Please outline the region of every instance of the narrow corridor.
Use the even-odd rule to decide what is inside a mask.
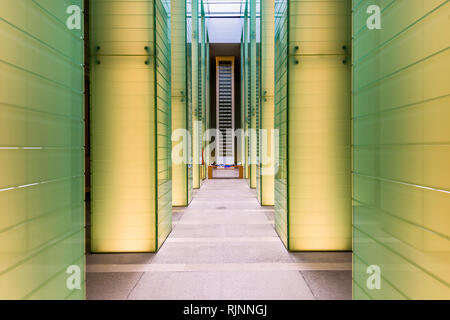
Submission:
[[[332,252],[288,253],[273,228],[273,208],[259,206],[254,191],[249,188],[245,180],[229,179],[206,180],[200,190],[195,191],[194,199],[188,208],[174,208],[173,217],[173,231],[157,254],[92,254],[87,256],[87,299],[259,299],[351,299],[351,252]]]

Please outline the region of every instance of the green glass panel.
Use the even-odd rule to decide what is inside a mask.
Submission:
[[[240,64],[241,64],[240,68],[241,86],[240,85],[241,92],[241,96],[240,119],[240,124],[239,128],[241,129],[240,144],[240,150],[238,150],[238,164],[240,163],[244,168],[244,175],[245,173],[246,164],[245,149],[246,146],[245,141],[245,135],[243,134],[245,126],[245,113],[246,101],[245,78],[245,56],[244,35],[245,27],[243,26],[242,30],[240,48]]]
[[[192,86],[192,133],[193,177],[193,189],[199,189],[201,184],[201,146],[202,123],[201,120],[201,96],[199,96],[200,91],[199,86],[201,80],[201,76],[199,60],[201,49],[200,40],[201,42],[200,31],[201,33],[199,14],[199,0],[192,0],[191,5],[192,35],[191,44],[192,52],[191,56]]]
[[[449,36],[443,30],[450,29],[450,2],[443,0],[428,1],[419,0],[377,1],[381,11],[381,29],[368,29],[367,21],[370,16],[367,10],[372,1],[353,1],[353,164],[354,278],[354,299],[450,299],[450,217],[450,172],[447,167],[450,162],[450,128],[447,123],[450,116],[450,84],[448,77],[450,70]],[[374,265],[380,267],[381,289],[369,289],[367,285],[367,268]]]
[[[257,22],[257,0],[250,0],[250,21],[249,25],[250,29],[249,33],[250,37],[249,41],[250,49],[249,57],[250,79],[249,86],[250,84],[250,89],[249,124],[250,129],[249,134],[250,139],[249,143],[250,161],[250,188],[256,188],[257,180],[257,118],[258,114],[257,95],[258,97],[257,90],[258,75],[257,64],[257,32],[256,28]]]
[[[2,169],[0,176],[0,202],[2,211],[0,217],[0,299],[85,299],[84,277],[84,147],[84,98],[83,94],[84,76],[83,68],[84,56],[83,31],[79,29],[70,30],[66,27],[68,2],[53,0],[2,0],[0,4],[0,39],[2,46],[0,54],[0,165]],[[66,285],[69,276],[66,272],[70,266],[78,266],[80,288],[72,289]],[[83,8],[82,1],[74,0],[71,4]]]
[[[172,82],[171,73],[171,22],[170,18],[171,14],[171,0],[154,0],[155,8],[155,52],[156,72],[155,76],[156,82],[156,123],[157,163],[156,167],[157,183],[157,248],[159,249],[172,230],[172,145],[171,141],[172,131],[171,86]]]
[[[250,179],[250,136],[249,132],[250,126],[251,87],[250,58],[250,0],[246,0],[246,5],[244,21],[244,65],[245,63],[244,69],[245,81],[243,85],[245,86],[245,97],[244,114],[245,150],[245,168],[244,173],[246,179]]]
[[[255,147],[256,151],[255,176],[256,174],[255,181],[256,192],[259,203],[261,203],[261,199],[262,191],[261,185],[262,181],[261,176],[261,112],[261,67],[262,63],[261,40],[261,1],[257,0],[256,3],[256,27],[255,31],[256,37],[256,77],[255,90],[256,94],[255,113],[255,135],[256,143]]]
[[[288,243],[289,250],[297,251],[314,250],[351,250],[351,184],[350,149],[351,133],[350,115],[351,111],[350,66],[347,49],[350,45],[350,35],[351,7],[348,1],[281,1],[275,3],[276,13],[276,72],[275,117],[276,127],[279,131],[278,151],[279,155],[279,168],[276,185],[276,225],[281,238]]]
[[[206,57],[207,45],[207,40],[206,38],[207,34],[205,14],[205,3],[201,0],[201,16],[200,20],[201,42],[200,46],[201,50],[199,57],[200,65],[200,72],[199,95],[201,102],[201,133],[199,137],[201,141],[199,141],[201,148],[201,180],[203,181],[206,177],[205,155],[206,141],[204,138],[206,130],[206,122],[207,116],[206,112],[207,98],[206,91],[207,93],[207,85],[206,81],[207,71]]]
[[[286,247],[289,247],[288,220],[288,172],[287,163],[288,159],[287,146],[288,137],[287,134],[288,125],[287,120],[288,104],[287,100],[288,90],[288,0],[275,0],[275,63],[274,70],[275,74],[274,115],[274,127],[279,132],[278,136],[275,140],[275,148],[278,152],[278,160],[276,163],[275,186],[274,188],[275,192],[275,229]]]
[[[348,49],[351,41],[351,5],[348,0],[340,1],[289,1],[289,15],[288,110],[288,128],[289,220],[289,250],[351,250],[352,246],[351,169],[351,72]]]
[[[192,141],[193,131],[193,87],[192,82],[193,78],[192,65],[192,52],[193,54],[192,39],[193,32],[192,29],[192,1],[188,0],[186,2],[186,16],[187,14],[186,23],[186,65],[187,97],[187,125],[189,136],[187,150],[188,157],[187,162],[188,166],[188,204],[192,201],[193,197],[193,157],[192,159],[193,151]]]
[[[274,175],[275,163],[274,134],[274,53],[274,18],[274,0],[263,0],[261,4],[261,78],[261,100],[260,109],[261,135],[259,139],[260,151],[259,160],[260,182],[258,185],[260,188],[260,203],[263,205],[274,205]]]
[[[92,52],[91,71],[91,110],[92,198],[92,252],[155,252],[171,229],[171,176],[170,137],[171,133],[170,86],[170,37],[169,4],[160,0],[135,2],[125,1],[106,1],[96,0],[91,2],[91,48]]]
[[[243,94],[242,95],[243,102],[241,107],[242,121],[242,131],[243,129],[242,140],[243,145],[242,148],[243,151],[242,156],[242,163],[244,167],[244,178],[247,179],[248,177],[248,167],[247,150],[248,146],[246,132],[247,134],[247,107],[248,97],[247,99],[248,91],[246,86],[247,82],[247,49],[248,27],[247,11],[248,6],[246,1],[246,3],[244,15],[244,19],[242,33],[242,42],[241,46],[242,58],[242,72],[241,70],[242,77],[242,81],[241,86]]]
[[[210,80],[211,82],[210,75],[210,46],[209,39],[208,30],[206,27],[206,57],[205,55],[206,63],[206,89],[205,98],[206,102],[205,111],[205,130],[207,130],[205,136],[205,145],[206,143],[204,155],[205,167],[205,177],[207,177],[208,164],[210,166],[210,153],[209,144],[211,139],[209,134],[210,124],[210,110],[211,106],[210,95]]]
[[[174,206],[188,206],[188,159],[189,155],[185,154],[188,149],[188,137],[181,132],[187,129],[187,117],[188,101],[187,97],[186,42],[186,1],[180,1],[172,0],[171,5],[171,49],[172,57],[171,61],[172,71],[172,81],[171,85],[172,97],[171,101],[172,105],[172,132],[176,134],[177,140],[173,141],[174,145],[174,156],[178,159],[173,163],[172,182],[172,200]]]

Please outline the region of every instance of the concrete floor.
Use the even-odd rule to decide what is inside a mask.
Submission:
[[[194,200],[188,208],[174,208],[173,218],[174,224],[173,232],[157,254],[92,254],[87,256],[87,299],[224,299],[228,300],[271,299],[351,299],[351,252],[334,252],[289,253],[278,238],[273,225],[273,208],[260,206],[256,199],[255,191],[250,189],[245,180],[226,179],[222,180],[207,180],[200,190],[195,191]]]

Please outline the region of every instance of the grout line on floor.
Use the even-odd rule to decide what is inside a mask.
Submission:
[[[271,220],[266,220],[268,221],[257,221],[253,222],[239,221],[172,221],[173,225],[273,225],[275,221]]]
[[[94,264],[87,266],[87,273],[102,273],[151,272],[228,272],[237,271],[241,272],[250,271],[254,272],[261,271],[271,271],[275,272],[290,271],[347,271],[351,270],[351,263],[275,263],[272,262],[268,263],[182,263],[173,263],[127,264]],[[306,283],[303,274],[301,275]]]
[[[275,236],[273,237],[175,237],[169,238],[165,241],[168,243],[178,242],[179,243],[200,243],[204,242],[208,243],[215,242],[279,242],[279,237]]]
[[[128,300],[130,296],[133,291],[137,286],[140,281],[145,273],[146,272],[141,272],[140,276],[139,277],[136,281],[133,286],[128,293],[125,299],[126,300]]]

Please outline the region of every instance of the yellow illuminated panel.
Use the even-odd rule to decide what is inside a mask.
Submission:
[[[351,7],[349,1],[289,1],[289,57],[288,66],[289,72],[288,87],[288,182],[288,241],[290,250],[352,250],[351,168],[350,146],[351,140],[351,101],[350,78],[351,72],[348,51],[350,40]]]
[[[172,132],[179,132],[187,130],[187,104],[186,71],[186,5],[185,1],[172,1],[171,14],[171,35],[172,57],[171,61],[172,71]],[[183,162],[174,162],[172,174],[172,200],[174,206],[186,206],[188,203],[188,185],[187,156],[182,152],[187,152],[188,145],[187,136],[176,135],[181,140],[173,141],[175,147],[181,143],[183,150],[174,156],[181,158]]]
[[[257,180],[257,129],[258,103],[258,92],[257,83],[258,79],[257,60],[258,56],[257,51],[256,27],[257,13],[257,9],[256,0],[251,0],[249,3],[250,14],[249,33],[250,36],[249,43],[250,48],[249,53],[249,71],[250,85],[249,100],[250,104],[249,109],[250,128],[249,133],[249,157],[250,161],[249,172],[249,184],[251,188],[256,188]]]
[[[260,203],[263,205],[274,205],[274,171],[275,167],[274,128],[274,48],[274,8],[275,10],[274,0],[264,0],[261,5],[262,14],[261,25],[262,30],[261,51],[261,114],[260,118],[262,131],[260,135],[260,162],[259,169],[261,174],[260,177]]]
[[[202,128],[199,114],[201,111],[201,101],[199,98],[199,82],[201,78],[201,75],[199,63],[199,55],[201,51],[199,49],[200,45],[199,41],[201,40],[199,36],[200,29],[199,24],[199,1],[193,0],[191,4],[191,8],[192,12],[191,17],[192,24],[191,31],[191,76],[192,80],[191,82],[192,94],[191,98],[192,104],[192,153],[193,161],[192,159],[193,189],[199,189],[201,184],[201,170],[200,166],[201,162],[201,145],[200,141],[202,133]]]
[[[156,58],[154,41],[167,43],[168,30],[167,15],[161,1],[142,1],[138,2],[122,1],[109,2],[96,0],[91,2],[91,48],[92,52],[91,69],[92,95],[91,99],[92,155],[92,252],[152,252],[157,250],[171,229],[171,179],[170,148],[171,124],[170,106],[165,103],[170,100],[170,66],[165,62],[170,55],[170,51],[161,50]],[[158,29],[154,29],[154,19],[157,19]],[[154,16],[154,6],[158,7],[158,14]]]

